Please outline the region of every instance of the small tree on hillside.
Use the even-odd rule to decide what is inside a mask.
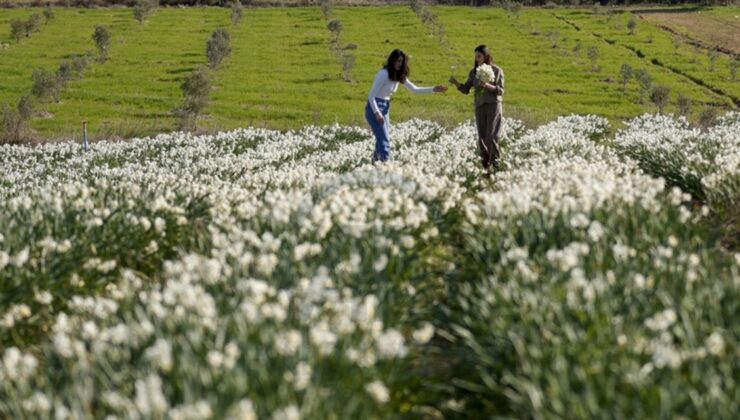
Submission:
[[[637,23],[633,16],[628,20],[627,27],[629,30],[630,35],[634,35],[637,27]]]
[[[32,133],[28,126],[28,121],[30,121],[34,113],[34,103],[31,95],[25,95],[19,101],[15,110],[5,104],[0,115],[0,144],[7,143],[11,144],[24,142],[32,138]]]
[[[53,9],[49,6],[47,6],[44,10],[43,14],[47,23],[55,18],[55,14]]]
[[[502,5],[507,14],[517,19],[520,17],[522,8],[521,3],[514,1],[509,0],[505,0]]]
[[[320,0],[320,7],[323,14],[326,19],[328,19],[331,14],[333,9],[332,0]]]
[[[19,115],[23,121],[29,121],[33,116],[35,107],[34,102],[32,95],[28,94],[21,97],[17,105],[17,108]]]
[[[341,58],[342,62],[342,67],[343,71],[342,73],[344,81],[348,82],[352,81],[352,74],[356,58],[353,54],[347,51],[344,51]]]
[[[231,7],[231,19],[234,26],[240,24],[243,19],[244,15],[244,8],[240,0],[236,0],[231,3],[230,9]]]
[[[230,36],[227,30],[223,28],[219,28],[214,31],[211,37],[207,42],[206,49],[206,55],[210,64],[210,66],[214,68],[219,66],[231,53]]]
[[[135,19],[140,23],[144,23],[151,16],[158,6],[158,0],[136,0],[133,10]]]
[[[660,85],[653,87],[651,92],[650,97],[651,102],[657,106],[659,110],[659,113],[663,113],[665,107],[668,103],[670,98],[670,88]]]
[[[107,27],[103,25],[96,25],[94,32],[92,37],[98,49],[99,55],[99,61],[104,62],[108,60],[110,47],[111,41],[111,34]]]
[[[71,60],[63,60],[60,64],[56,74],[59,83],[65,85],[73,78],[74,74],[74,69]]]
[[[10,23],[11,31],[11,36],[16,42],[20,42],[20,40],[28,35],[25,22],[21,20],[17,19],[11,19]]]
[[[343,28],[341,21],[337,20],[333,20],[328,23],[327,28],[329,29],[333,36],[333,41],[332,39],[333,44],[338,45],[339,39],[341,35]]]
[[[26,29],[27,34],[35,33],[40,31],[41,27],[42,18],[39,13],[33,13],[25,23]]]
[[[677,111],[679,115],[687,117],[691,114],[692,102],[691,98],[683,94],[679,94],[677,101]]]
[[[58,102],[61,94],[61,85],[56,75],[43,69],[35,69],[32,74],[33,83],[32,92],[34,96],[38,97],[41,101],[46,102],[51,101]]]
[[[624,63],[620,68],[620,79],[622,86],[623,91],[625,90],[629,82],[632,78],[634,73],[633,68],[628,64]]]
[[[183,105],[173,111],[179,120],[179,129],[189,131],[196,128],[197,117],[201,114],[208,104],[211,90],[211,79],[207,67],[201,66],[187,76],[181,85],[181,88],[185,98]]]
[[[652,78],[648,71],[644,69],[639,69],[634,72],[634,78],[638,81],[640,88],[641,97],[643,98],[648,95],[652,86]]]
[[[592,63],[592,70],[595,72],[599,71],[598,60],[599,56],[599,52],[597,47],[595,46],[590,46],[587,51],[587,55],[591,61]]]

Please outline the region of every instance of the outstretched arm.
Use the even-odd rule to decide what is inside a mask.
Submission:
[[[443,85],[438,85],[434,87],[418,87],[411,82],[407,79],[404,85],[407,89],[413,93],[418,94],[440,93],[446,91],[447,87]]]
[[[418,87],[409,80],[407,79],[404,85],[408,90],[415,94],[429,94],[434,92],[434,88],[432,87]]]
[[[468,77],[467,81],[464,83],[460,83],[453,79],[455,78],[451,78],[451,82],[456,85],[457,89],[462,93],[467,95],[473,87],[475,81],[473,72],[471,72]]]

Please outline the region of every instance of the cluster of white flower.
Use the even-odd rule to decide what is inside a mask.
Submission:
[[[495,334],[509,319],[495,317],[497,306],[507,302],[537,316],[557,318],[562,310],[583,311],[596,319],[619,305],[615,301],[643,302],[645,290],[664,287],[669,270],[686,269],[685,289],[698,290],[714,272],[712,251],[675,227],[691,227],[698,216],[683,206],[687,195],[644,173],[633,159],[624,157],[604,139],[608,124],[602,118],[570,116],[530,131],[508,118],[503,151],[504,170],[488,180],[478,167],[474,126],[468,122],[450,130],[418,119],[393,127],[394,161],[377,167],[369,163],[373,140],[367,130],[335,126],[283,133],[253,128],[197,137],[181,132],[128,142],[95,144],[88,154],[72,143],[0,149],[0,282],[0,345],[6,348],[0,367],[0,416],[55,416],[61,418],[98,416],[192,418],[273,418],[387,416],[396,410],[393,373],[450,331],[431,317],[440,295],[450,292],[444,276],[461,273],[483,281],[460,287],[468,310],[455,330],[469,342],[481,334]],[[608,331],[622,342],[646,341],[629,349],[640,357],[651,356],[655,367],[676,367],[702,350],[719,358],[728,353],[733,339],[720,325],[705,330],[696,348],[670,351],[679,345],[663,335],[677,333],[676,309],[665,303],[631,312],[631,325],[615,321]],[[541,329],[542,340],[580,342],[586,334],[564,322],[567,332]],[[479,316],[494,316],[482,332],[467,324]],[[724,189],[733,177],[707,179]],[[32,331],[32,342],[23,343],[16,331]],[[734,135],[724,128],[711,131],[718,139]],[[524,340],[513,328],[506,340]],[[35,374],[51,364],[48,375]]]
[[[688,121],[682,117],[677,118],[661,115],[645,115],[629,121],[626,128],[617,134],[614,143],[618,150],[639,162],[641,167],[650,174],[663,177],[670,182],[702,198],[708,198],[712,206],[736,206],[740,198],[740,113],[731,112],[720,119],[716,125],[705,131],[689,127]]]

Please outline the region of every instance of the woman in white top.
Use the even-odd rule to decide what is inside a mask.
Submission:
[[[373,162],[389,160],[391,148],[389,135],[390,123],[389,119],[390,101],[391,96],[397,91],[400,82],[413,93],[426,94],[436,92],[445,92],[448,88],[442,84],[435,87],[418,87],[408,80],[409,71],[408,56],[399,49],[394,49],[390,55],[385,66],[377,74],[368,97],[365,113],[366,118],[371,127],[376,139],[375,151],[373,155]]]

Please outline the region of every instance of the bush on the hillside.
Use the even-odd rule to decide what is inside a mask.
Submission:
[[[327,28],[336,36],[334,37],[338,37],[341,33],[343,29],[343,26],[340,20],[333,20],[328,23]]]
[[[38,68],[33,71],[32,75],[33,83],[32,92],[40,101],[45,102],[53,101],[58,102],[60,98],[61,90],[62,86],[57,75],[51,72]]]
[[[136,20],[140,23],[144,23],[151,16],[158,6],[158,0],[136,0],[133,10],[134,16]]]
[[[244,14],[244,8],[240,0],[236,0],[231,3],[231,20],[234,25],[238,25],[243,20]]]
[[[627,85],[633,77],[634,73],[633,68],[629,64],[625,63],[620,67],[620,79],[622,86],[622,90],[626,90]]]
[[[322,12],[324,16],[328,19],[331,14],[332,10],[332,0],[320,0],[320,7]]]
[[[629,32],[632,36],[635,32],[637,27],[637,23],[634,17],[631,17],[627,24],[627,28],[629,29]]]
[[[28,123],[33,116],[34,108],[33,98],[29,95],[25,95],[19,101],[15,109],[5,104],[0,115],[0,144],[11,144],[20,143],[31,139],[31,134]]]
[[[687,117],[691,114],[692,104],[692,100],[690,97],[683,94],[679,94],[677,100],[677,111],[679,115]]]
[[[84,56],[72,56],[72,57],[61,62],[57,71],[57,78],[63,85],[72,80],[77,80],[81,78],[89,60]]]
[[[20,42],[21,39],[28,36],[25,22],[19,19],[10,19],[11,36],[16,42]]]
[[[213,33],[211,37],[207,42],[206,49],[206,55],[210,64],[210,66],[214,68],[219,66],[231,53],[230,36],[228,31],[223,28],[218,28]]]
[[[47,23],[55,18],[55,14],[53,9],[49,6],[47,6],[44,10],[43,14]]]
[[[101,25],[96,25],[94,32],[92,37],[98,49],[99,55],[99,61],[104,62],[108,60],[110,47],[111,41],[111,34],[107,26]]]
[[[342,63],[342,75],[344,80],[348,82],[352,81],[352,74],[356,58],[351,52],[345,51],[342,55],[341,59]]]
[[[597,47],[595,46],[590,46],[587,50],[587,55],[590,60],[591,60],[592,64],[592,70],[595,72],[599,71],[598,61],[599,57],[599,52]]]
[[[42,19],[41,15],[38,13],[33,13],[25,23],[26,27],[26,31],[29,35],[33,33],[39,32],[40,30]]]
[[[670,88],[662,85],[654,86],[651,91],[650,98],[651,102],[657,106],[660,113],[663,113],[665,107],[668,103],[670,98]]]
[[[184,104],[173,111],[178,120],[178,125],[180,130],[190,131],[196,128],[197,117],[204,111],[208,104],[211,90],[211,77],[206,67],[201,66],[187,76],[181,85],[181,89],[185,98]]]
[[[646,97],[649,93],[652,87],[652,77],[647,70],[643,69],[639,69],[634,72],[634,76],[638,83],[640,87],[640,93],[642,98]]]

